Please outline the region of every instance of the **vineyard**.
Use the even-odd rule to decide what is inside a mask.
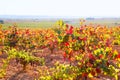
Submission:
[[[22,29],[17,27],[17,25],[9,26],[9,28],[7,29],[2,29],[3,27],[4,26],[0,25],[0,79],[3,80],[120,80],[120,26],[115,26],[111,27],[100,25],[95,24],[90,24],[84,25],[85,20],[80,22],[80,27],[75,27],[69,24],[68,24],[61,20],[58,21],[57,21],[54,27],[45,29]]]

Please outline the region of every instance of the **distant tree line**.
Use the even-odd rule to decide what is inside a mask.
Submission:
[[[92,18],[86,18],[86,20],[94,20],[94,18],[90,17]]]
[[[3,24],[4,24],[4,21],[2,20],[0,20],[0,23]]]

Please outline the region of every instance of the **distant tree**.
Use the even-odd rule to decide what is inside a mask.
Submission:
[[[94,18],[90,17],[88,18],[85,19],[87,20],[94,20]]]
[[[2,20],[0,20],[0,23],[3,24],[5,22]]]

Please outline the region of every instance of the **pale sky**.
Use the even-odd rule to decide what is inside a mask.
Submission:
[[[120,0],[0,0],[0,15],[32,15],[49,16],[70,16],[87,17],[120,17]]]

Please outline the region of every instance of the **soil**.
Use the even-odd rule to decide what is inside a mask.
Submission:
[[[54,54],[51,54],[50,50],[47,48],[46,48],[42,50],[38,53],[39,52],[34,53],[35,56],[40,57],[44,57],[45,59],[45,64],[44,66],[38,65],[30,66],[29,64],[27,67],[27,71],[22,71],[22,66],[21,64],[17,64],[14,59],[10,61],[10,62],[7,68],[6,76],[4,78],[0,79],[1,80],[34,80],[36,77],[36,80],[39,78],[39,71],[40,69],[44,71],[45,69],[49,69],[49,68],[54,66],[54,62],[55,63],[58,61],[63,64],[63,63],[65,64],[69,64],[69,63],[68,61],[64,61],[63,57],[61,53],[63,52],[56,49],[55,51],[54,49]],[[4,60],[7,56],[6,54],[2,54],[1,56],[0,54],[0,67],[1,67],[3,63],[2,60],[3,58]],[[103,76],[103,77],[93,79],[96,80],[112,80],[112,78],[107,77]],[[118,49],[117,50],[120,54],[120,46],[114,46],[114,49]]]

